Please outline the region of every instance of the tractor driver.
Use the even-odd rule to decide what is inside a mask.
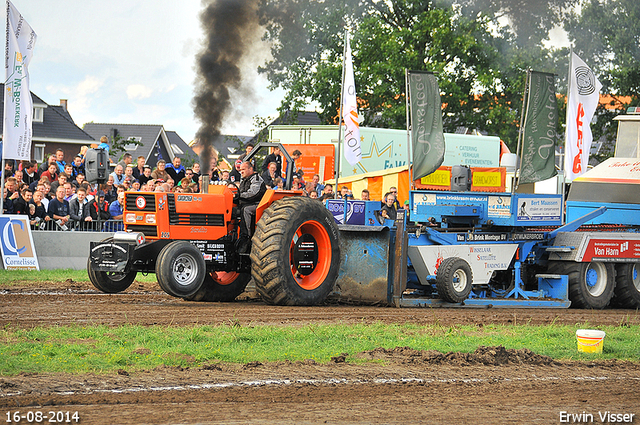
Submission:
[[[242,213],[242,220],[240,233],[249,239],[252,235],[252,220],[255,219],[256,212],[256,208],[266,191],[266,186],[261,176],[255,172],[253,165],[249,162],[242,162],[240,166],[241,180],[238,188],[239,194],[239,203]]]

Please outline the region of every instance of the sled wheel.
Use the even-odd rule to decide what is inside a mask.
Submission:
[[[614,300],[616,305],[623,308],[640,308],[640,280],[639,267],[638,263],[625,263],[616,265],[617,276],[616,279],[616,285],[614,291]]]
[[[568,275],[569,281],[569,296],[572,307],[591,309],[601,309],[606,307],[610,302],[612,298],[615,284],[614,277],[615,272],[613,264],[600,262],[582,263],[565,261],[561,262],[557,261],[549,265],[549,272],[557,274]]]
[[[134,281],[138,273],[134,271],[127,273],[120,273],[99,271],[95,271],[91,268],[90,259],[88,259],[87,268],[89,278],[92,284],[99,290],[105,293],[116,293],[121,292],[129,288]]]
[[[290,197],[274,202],[263,214],[256,227],[251,251],[252,273],[257,290],[266,302],[279,305],[314,305],[322,303],[333,289],[338,274],[340,262],[340,253],[338,241],[338,232],[331,214],[321,203],[307,197]]]
[[[205,278],[206,272],[206,265],[202,254],[197,248],[187,241],[174,241],[165,246],[160,252],[157,259],[156,266],[156,273],[158,282],[163,290],[170,295],[183,298],[194,295],[201,287]]]
[[[439,296],[447,302],[456,303],[462,302],[467,299],[471,291],[473,278],[471,269],[469,265],[464,259],[456,257],[450,257],[443,260],[439,266],[436,275],[436,286]]]
[[[219,302],[228,302],[232,301],[245,290],[246,286],[252,277],[249,273],[225,272],[213,272],[206,275],[202,287],[196,293],[188,297],[184,297],[185,300],[190,301]]]
[[[91,268],[90,257],[87,262],[87,270],[90,281],[97,289],[105,293],[116,293],[121,292],[129,288],[134,281],[138,273],[134,271],[127,273],[118,273],[112,272],[96,271]],[[110,237],[103,240],[100,242],[112,242],[114,238]]]

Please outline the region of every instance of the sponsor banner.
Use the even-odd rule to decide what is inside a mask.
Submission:
[[[351,46],[348,35],[346,37],[345,68],[345,78],[343,86],[343,119],[345,127],[344,144],[344,154],[347,161],[351,166],[356,165],[362,158],[361,142],[359,126],[360,120],[358,116],[357,104]]]
[[[433,73],[417,71],[408,71],[409,100],[411,123],[411,139],[413,154],[413,167],[414,179],[419,179],[436,171],[444,161],[445,151],[445,141],[443,132],[442,113],[440,92],[437,80]]]
[[[593,72],[573,51],[571,55],[570,76],[568,94],[565,147],[565,173],[567,180],[571,181],[587,171],[590,150],[592,142],[592,136],[590,124],[599,101],[599,95],[602,85]]]
[[[28,67],[32,58],[37,35],[23,17],[10,1],[7,1],[7,20],[5,54],[4,115],[2,158],[29,160],[31,156],[33,103],[29,86],[29,78]]]
[[[511,217],[511,196],[488,196],[488,207],[487,216],[490,218],[507,218]]]
[[[457,234],[457,242],[500,242],[509,240],[509,233],[465,233],[463,234]]]
[[[589,241],[583,257],[583,261],[590,261],[596,259],[604,260],[605,259],[617,260],[622,259],[640,259],[640,241],[634,240],[597,239],[593,239]]]
[[[366,201],[354,201],[338,199],[331,200],[328,200],[326,206],[333,216],[336,223],[340,224],[359,225],[364,225],[365,221]],[[345,205],[346,207],[346,215],[345,212]]]
[[[22,215],[0,215],[0,230],[2,233],[2,242],[1,246],[3,265],[6,270],[39,270],[35,247],[32,236],[31,229],[29,225],[28,216]]]
[[[534,241],[532,240],[539,241],[544,240],[545,236],[545,233],[539,232],[527,232],[523,233],[512,233],[510,236],[510,240],[515,241]]]
[[[504,191],[506,183],[506,168],[496,168],[478,169],[472,168],[472,191],[491,192]]]
[[[548,179],[556,175],[555,162],[556,129],[558,117],[554,74],[531,71],[529,75],[529,84],[522,138],[521,164],[519,183],[532,183]]]
[[[506,169],[497,167],[471,167],[472,177],[471,192],[504,192],[506,187]],[[451,166],[441,166],[434,172],[424,177],[415,180],[415,187],[418,189],[451,191]]]
[[[420,184],[427,186],[425,187],[420,187],[425,189],[440,190],[450,190],[451,182],[451,167],[441,167],[429,175],[428,175],[420,179]]]
[[[535,198],[531,197],[523,198],[522,197],[518,199],[517,213],[517,221],[556,221],[561,219],[562,207],[562,200],[559,198]]]

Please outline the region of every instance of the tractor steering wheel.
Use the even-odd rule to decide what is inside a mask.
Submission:
[[[240,195],[238,186],[234,183],[233,182],[229,182],[228,184],[227,182],[227,188],[232,191],[233,197],[233,201],[234,203],[238,203],[239,201]]]

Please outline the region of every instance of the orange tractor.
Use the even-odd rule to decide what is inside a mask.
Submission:
[[[201,193],[191,194],[156,192],[126,192],[123,218],[125,231],[116,233],[111,237],[100,242],[92,242],[87,267],[90,280],[96,288],[107,293],[122,292],[130,286],[138,273],[155,273],[162,289],[170,295],[193,301],[232,301],[243,292],[251,277],[264,301],[279,305],[313,305],[323,302],[333,288],[340,266],[340,251],[338,241],[338,231],[332,216],[321,202],[302,196],[302,191],[290,190],[294,162],[281,144],[260,142],[245,160],[249,161],[262,148],[279,146],[288,163],[285,190],[267,190],[257,207],[255,221],[255,231],[251,240],[250,253],[241,252],[240,225],[241,212],[237,187],[233,185],[208,185]]]

